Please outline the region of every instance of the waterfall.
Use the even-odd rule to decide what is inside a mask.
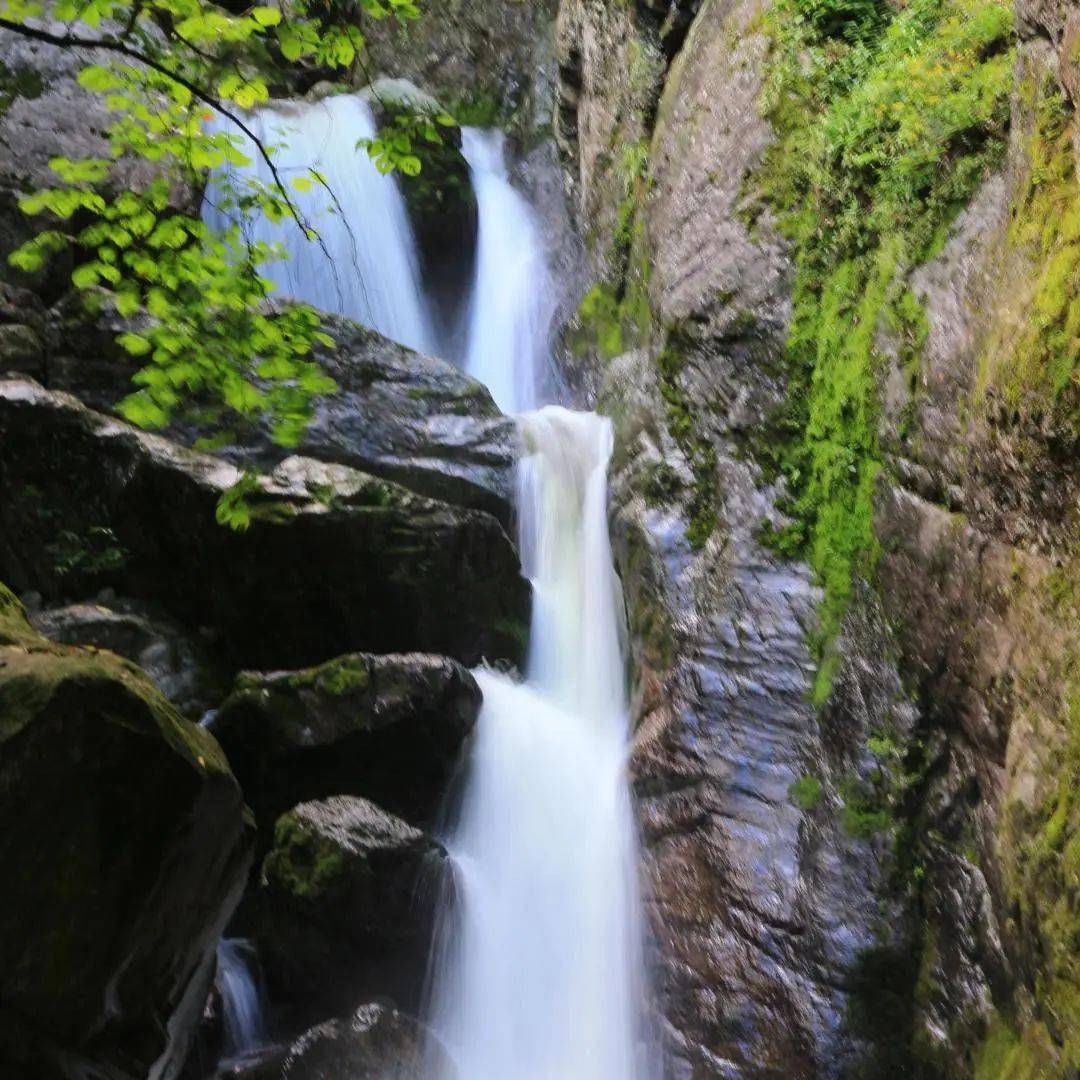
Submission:
[[[223,939],[218,943],[216,984],[221,999],[223,1019],[223,1060],[234,1061],[269,1045],[264,1017],[264,1002],[254,970],[253,945],[244,939]]]
[[[277,292],[357,320],[414,349],[429,354],[435,352],[435,335],[421,284],[417,248],[402,194],[394,176],[381,175],[357,140],[375,136],[377,127],[368,104],[355,95],[338,95],[312,103],[279,103],[246,116],[246,123],[272,152],[273,160],[305,222],[317,231],[317,240],[308,239],[294,219],[275,224],[263,217],[243,223],[249,239],[283,244],[288,258],[265,265],[261,273],[275,284]],[[246,178],[271,182],[270,170],[249,140],[227,122],[211,121],[237,135],[251,164],[226,170],[232,184],[241,192]],[[223,177],[219,176],[204,201],[204,220],[221,229],[233,221],[233,211],[219,205]],[[325,179],[326,187],[314,182],[306,192],[292,188],[292,179],[308,177],[313,168]]]
[[[505,137],[501,131],[462,128],[462,150],[468,164],[477,200],[478,226],[475,274],[468,323],[465,370],[487,386],[502,411],[513,414],[537,406],[538,381],[548,362],[550,324],[554,309],[537,223],[530,205],[510,184],[505,163]]]
[[[612,446],[612,426],[605,418],[549,406],[519,418],[525,452],[519,468],[519,521],[523,564],[535,591],[526,683],[484,668],[476,672],[484,698],[465,777],[460,813],[446,843],[454,870],[454,895],[440,931],[433,972],[430,1020],[461,1080],[643,1080],[656,1076],[646,1017],[642,922],[638,896],[636,835],[626,775],[628,732],[620,589],[613,567],[606,516],[607,468]],[[436,1080],[452,1079],[433,1070]]]

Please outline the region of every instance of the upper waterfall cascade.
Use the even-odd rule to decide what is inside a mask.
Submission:
[[[478,231],[475,273],[469,314],[465,366],[468,373],[487,385],[497,405],[508,414],[535,408],[539,403],[539,387],[549,359],[549,339],[554,303],[538,227],[532,207],[510,183],[505,162],[505,136],[498,130],[462,129],[462,150],[468,164],[477,201]]]
[[[263,266],[262,273],[278,287],[276,292],[352,318],[415,350],[430,354],[436,352],[436,337],[421,282],[416,242],[396,177],[381,174],[357,142],[376,135],[376,125],[369,105],[356,95],[339,95],[311,103],[282,103],[261,109],[248,118],[248,125],[272,152],[277,170],[287,182],[316,170],[326,182],[289,193],[304,220],[318,233],[317,241],[310,241],[292,218],[278,225],[263,218],[243,223],[251,239],[283,244],[287,258]],[[241,140],[240,149],[251,159],[249,165],[229,171],[233,184],[240,187],[247,177],[270,183],[270,168],[245,136],[226,125]],[[232,222],[230,214],[216,205],[212,186],[204,207],[204,218],[219,228]]]

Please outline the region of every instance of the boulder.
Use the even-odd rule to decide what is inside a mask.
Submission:
[[[343,464],[398,483],[420,494],[494,514],[506,527],[512,522],[518,440],[515,421],[502,415],[483,386],[447,362],[415,352],[347,319],[325,314],[322,329],[336,341],[333,350],[317,345],[316,358],[338,385],[338,392],[318,402],[314,416],[295,452],[326,462]],[[89,407],[109,413],[129,391],[137,365],[116,343],[116,337],[131,325],[108,309],[91,316],[72,295],[47,310],[28,292],[0,284],[0,372],[29,375],[50,389],[71,393]],[[279,463],[291,453],[271,442],[265,429],[246,433],[241,444],[222,451],[231,460],[267,468]],[[167,434],[189,446],[200,432],[179,423]]]
[[[213,973],[215,945],[239,898],[248,871],[253,830],[239,788],[215,739],[206,731],[182,719],[135,666],[108,653],[50,645],[30,627],[13,595],[0,587],[0,859],[5,867],[0,913],[0,1074],[23,1077],[107,1076],[112,1080],[175,1076],[182,1063]]]
[[[77,160],[86,157],[109,157],[108,128],[113,118],[102,97],[83,88],[76,79],[82,67],[110,59],[107,53],[60,47],[26,38],[13,31],[0,30],[0,192],[0,278],[26,278],[8,266],[7,255],[37,231],[41,222],[24,216],[17,203],[24,194],[57,184],[58,178],[48,165],[51,159],[61,156]],[[143,188],[158,175],[160,166],[140,158],[124,157],[113,163],[105,187],[115,191]],[[64,290],[71,260],[64,256],[34,281],[54,297]],[[189,207],[195,205],[194,192],[177,188],[173,194],[175,205]],[[69,24],[45,18],[37,23],[46,30],[63,35]]]
[[[305,1032],[288,1048],[271,1055],[256,1065],[242,1066],[219,1075],[237,1080],[418,1080],[429,1075],[450,1076],[452,1066],[446,1053],[423,1024],[395,1009],[379,1004],[364,1004],[350,1018],[327,1021]]]
[[[106,649],[138,664],[153,681],[161,693],[189,718],[198,719],[223,694],[222,675],[202,644],[188,636],[176,624],[149,611],[136,602],[112,599],[108,606],[99,602],[74,604],[33,613],[30,621],[46,638],[57,643]]]
[[[365,795],[414,822],[431,822],[458,759],[460,747],[475,723],[481,700],[480,691],[470,672],[448,658],[418,654],[390,655],[351,654],[302,672],[242,673],[213,722],[213,730],[226,752],[261,825],[270,827],[280,814],[302,801],[342,794]]]
[[[243,918],[250,919],[266,975],[270,996],[285,1016],[305,1025],[327,1015],[337,1015],[369,996],[385,996],[410,1007],[419,1004],[445,855],[440,846],[428,835],[364,799],[342,796],[302,804],[280,818],[276,826],[274,847],[264,861],[262,893],[253,898]]]
[[[400,484],[420,494],[492,513],[507,527],[512,522],[518,440],[515,422],[501,414],[484,386],[445,361],[419,354],[365,327],[334,316],[324,316],[323,328],[336,342],[336,350],[318,349],[320,366],[338,383],[339,392],[321,400],[296,452],[319,460],[347,465]],[[285,453],[264,440],[252,455],[260,462],[280,461]]]
[[[239,667],[274,668],[316,662],[352,649],[432,651],[475,665],[482,657],[518,659],[522,654],[530,595],[511,540],[493,516],[416,495],[400,485],[345,467],[293,456],[258,481],[252,495],[252,521],[246,532],[226,529],[214,520],[218,501],[242,476],[236,467],[86,409],[68,395],[49,392],[27,378],[0,381],[0,483],[6,495],[0,511],[0,572],[20,590],[35,589],[49,599],[86,597],[106,585],[158,604],[187,626],[213,629],[221,658]]]

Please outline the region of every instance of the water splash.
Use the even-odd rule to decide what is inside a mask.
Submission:
[[[338,95],[313,103],[283,103],[255,111],[245,120],[263,144],[272,149],[275,165],[287,185],[315,169],[325,178],[325,186],[315,183],[306,191],[289,190],[305,222],[317,231],[318,241],[309,240],[291,217],[277,224],[262,217],[242,222],[249,239],[284,244],[288,258],[264,266],[262,273],[277,286],[277,292],[354,319],[407,346],[428,354],[435,351],[435,335],[422,287],[416,243],[402,195],[395,177],[380,174],[357,141],[377,134],[370,106],[356,95]],[[252,159],[248,166],[228,169],[232,184],[242,186],[247,177],[270,183],[271,172],[250,141],[227,121],[214,121],[241,138],[241,150]],[[220,229],[232,223],[232,214],[219,208],[221,176],[204,202],[204,220]]]
[[[485,698],[468,767],[459,819],[447,843],[456,871],[457,907],[446,925],[435,972],[431,1020],[463,1080],[645,1080],[656,1075],[649,1042],[635,829],[626,775],[628,728],[618,582],[613,570],[606,518],[607,467],[613,442],[609,420],[549,406],[519,419],[526,450],[520,469],[520,527],[524,565],[535,590],[528,682],[524,685],[489,670],[476,673]]]
[[[269,1045],[268,1033],[265,1018],[265,1002],[255,971],[254,946],[245,939],[223,939],[218,943],[216,984],[222,1005],[223,1023],[223,1061],[234,1061],[255,1053]]]
[[[462,150],[468,164],[477,202],[478,225],[474,283],[469,314],[465,371],[487,385],[497,405],[509,414],[537,407],[538,384],[549,362],[550,334],[554,305],[535,215],[526,200],[510,184],[505,163],[505,137],[501,131],[462,128]]]

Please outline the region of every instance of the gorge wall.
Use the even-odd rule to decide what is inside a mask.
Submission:
[[[477,0],[433,6],[410,35],[374,34],[370,62],[379,74],[412,79],[464,122],[506,126],[520,149],[515,178],[541,211],[566,297],[556,360],[565,398],[613,418],[612,527],[632,645],[636,732],[631,763],[641,822],[658,1012],[663,1015],[667,1077],[1066,1077],[1080,1069],[1080,385],[1079,6],[1030,0],[926,0],[905,4],[797,0]],[[46,768],[91,688],[113,775],[140,776],[148,750],[175,781],[92,813],[109,835],[82,842],[109,851],[134,805],[154,808],[140,850],[187,851],[178,821],[193,812],[215,885],[155,953],[139,924],[120,937],[103,907],[93,928],[117,942],[107,957],[64,942],[84,962],[80,1000],[61,999],[31,956],[8,956],[0,1001],[0,1057],[27,1076],[68,1076],[75,1057],[112,1078],[178,1073],[210,980],[210,948],[226,922],[260,944],[291,1046],[291,1077],[411,1052],[431,910],[403,904],[406,882],[440,863],[430,832],[440,794],[475,717],[480,692],[460,663],[519,656],[528,602],[508,533],[514,434],[482,389],[450,368],[331,319],[337,353],[322,358],[344,389],[319,415],[296,458],[243,449],[267,468],[264,517],[243,537],[218,536],[210,510],[236,462],[136,432],[107,414],[128,376],[107,326],[90,333],[64,297],[64,273],[32,281],[5,270],[0,317],[0,578],[29,602],[32,630],[14,597],[0,596],[0,702],[5,806],[39,801]],[[5,39],[0,57],[0,234],[7,252],[26,226],[11,204],[73,140],[94,140],[101,126],[56,54]],[[80,863],[86,890],[97,873],[143,911],[167,890],[181,908],[192,882]],[[45,941],[72,898],[27,892],[24,906],[0,907],[3,941],[36,910]],[[104,648],[138,661],[189,719],[217,706],[219,746]],[[119,1035],[110,1026],[106,990],[120,984],[127,1015]],[[184,1021],[172,1027],[134,1004],[144,995]],[[212,596],[199,594],[206,550],[215,551]],[[13,840],[4,865],[30,858]],[[401,1013],[369,1004],[389,994]],[[30,816],[23,839],[46,834]]]

